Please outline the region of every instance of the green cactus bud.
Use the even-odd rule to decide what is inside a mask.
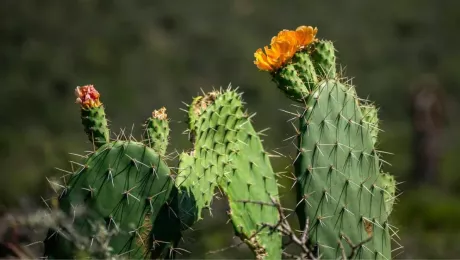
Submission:
[[[282,91],[290,98],[296,101],[302,100],[308,96],[313,88],[317,81],[317,76],[311,59],[306,51],[300,51],[293,56],[292,61],[272,74],[273,80]]]
[[[388,215],[392,212],[394,203],[395,203],[396,193],[396,182],[394,176],[393,176],[388,173],[381,173],[379,177],[379,186],[383,188],[385,190],[384,194],[385,208]]]
[[[80,104],[81,108],[81,118],[84,129],[90,141],[94,144],[95,148],[97,148],[109,142],[109,130],[103,104],[99,100],[100,95],[93,85],[87,85],[85,86],[76,88],[75,93],[77,97],[76,103]]]
[[[89,212],[85,218],[76,218],[74,224],[78,231],[90,238],[95,235],[90,226],[94,224],[104,224],[109,231],[114,229],[121,231],[111,239],[110,245],[113,249],[113,253],[130,258],[142,258],[149,255],[153,245],[149,241],[149,234],[152,226],[165,202],[168,198],[173,185],[169,169],[155,151],[141,143],[126,141],[117,141],[103,146],[87,158],[82,168],[73,173],[60,200],[60,208],[65,212],[71,215],[76,207],[84,207]],[[45,240],[45,255],[52,258],[73,258],[78,248],[58,233]]]
[[[313,43],[309,46],[310,50],[309,50],[313,64],[314,64],[315,70],[317,75],[322,78],[336,78],[336,60],[335,51],[332,41],[321,40]]]
[[[165,155],[166,151],[169,141],[169,132],[170,132],[168,119],[167,118],[166,109],[164,107],[158,110],[154,110],[151,117],[147,119],[144,125],[144,130],[143,143],[155,150],[159,154],[163,156]]]
[[[367,125],[368,128],[374,144],[375,146],[376,144],[379,132],[379,128],[378,109],[372,104],[363,104],[365,105],[360,105],[361,111],[363,115],[363,124]]]
[[[181,159],[180,169],[177,179],[178,183],[195,198],[199,218],[202,208],[210,206],[214,191],[217,186],[224,192],[228,199],[230,207],[230,216],[237,235],[251,247],[258,258],[275,259],[281,259],[281,235],[277,232],[272,232],[267,228],[263,229],[263,224],[270,224],[275,225],[279,220],[279,215],[276,207],[272,206],[272,199],[279,200],[276,178],[267,155],[262,146],[261,142],[250,121],[251,117],[243,111],[243,107],[240,95],[236,91],[228,90],[221,92],[212,92],[201,98],[196,98],[190,108],[190,130],[194,135],[194,150],[190,155],[182,154]]]

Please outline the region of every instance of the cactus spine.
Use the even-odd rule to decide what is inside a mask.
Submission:
[[[152,137],[148,147],[143,143],[127,140],[118,140],[111,142],[107,142],[106,135],[108,129],[92,122],[107,122],[101,118],[101,113],[90,113],[83,121],[85,129],[92,133],[91,137],[96,136],[94,143],[100,146],[96,151],[87,156],[79,169],[71,173],[66,187],[59,200],[60,208],[65,212],[71,215],[76,207],[84,207],[87,211],[87,215],[83,218],[77,218],[74,223],[80,232],[90,237],[96,236],[91,226],[98,225],[103,225],[109,230],[117,230],[118,234],[113,237],[110,242],[114,254],[121,255],[130,258],[143,258],[150,255],[153,247],[150,236],[152,225],[169,196],[173,185],[168,166],[162,159],[166,144],[162,143],[158,146],[160,153],[152,149],[157,147],[155,143],[157,136],[167,137],[160,140],[167,140],[169,129],[165,127],[150,129],[151,124],[147,126],[148,135]],[[62,236],[58,234],[50,236],[45,243],[45,254],[51,258],[72,258],[78,253],[78,248]],[[76,90],[83,111],[94,111],[102,108],[99,98],[99,94],[93,95],[86,93],[97,93],[93,86],[85,86]],[[167,125],[166,115],[151,117],[150,122],[155,121],[159,124]]]
[[[309,238],[309,246],[324,258],[340,258],[344,254],[353,258],[372,258],[391,259],[390,225],[388,219],[394,201],[395,183],[392,175],[380,173],[381,162],[378,151],[375,147],[378,131],[378,121],[375,107],[368,105],[364,106],[357,96],[354,86],[348,84],[338,77],[336,72],[335,53],[332,42],[314,39],[317,30],[310,27],[309,31],[313,36],[311,42],[305,45],[299,44],[299,39],[305,30],[300,27],[295,31],[288,31],[272,39],[270,48],[266,47],[263,54],[257,54],[255,63],[260,69],[270,71],[274,81],[285,94],[293,100],[301,103],[305,108],[299,113],[299,125],[297,142],[298,154],[295,163],[296,184],[299,204],[296,210],[301,225],[305,225],[306,221],[310,221]],[[288,48],[278,48],[282,45],[294,46],[295,51],[287,52]],[[356,244],[358,248],[352,248],[347,241]],[[281,59],[281,63],[276,62]]]
[[[189,154],[182,154],[179,174],[177,181],[195,198],[199,217],[202,208],[210,205],[215,188],[219,187],[228,198],[230,209],[230,215],[236,234],[251,247],[259,259],[279,259],[281,255],[281,238],[280,234],[263,227],[265,223],[275,225],[279,220],[279,215],[271,200],[279,200],[276,179],[267,154],[263,149],[258,135],[254,130],[250,122],[251,116],[244,112],[240,95],[235,91],[229,89],[225,91],[213,91],[202,97],[195,98],[190,106],[189,119],[191,138],[194,142],[194,150]]]

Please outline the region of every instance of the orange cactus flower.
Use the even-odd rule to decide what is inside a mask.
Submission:
[[[86,108],[86,109],[98,107],[102,104],[99,99],[100,95],[98,91],[95,89],[93,85],[86,85],[81,87],[77,87],[75,90],[75,95],[77,96],[76,103],[80,104],[82,108]]]
[[[262,48],[257,49],[254,55],[255,59],[254,63],[260,70],[271,71],[277,70],[293,57],[295,53],[316,40],[315,37],[318,29],[310,26],[300,26],[295,31],[285,30],[280,31],[277,36],[273,37],[271,40],[270,46],[265,46],[262,51]]]
[[[276,42],[285,42],[289,43],[290,46],[294,48],[298,45],[297,36],[297,35],[295,31],[283,30],[279,32],[278,35],[272,38],[271,45],[275,43]]]
[[[270,65],[274,63],[268,61],[268,59],[267,55],[263,52],[261,48],[259,48],[254,54],[255,59],[254,64],[256,64],[259,69],[269,71],[273,69]]]
[[[295,30],[297,40],[300,46],[304,47],[305,46],[315,41],[315,37],[317,33],[317,28],[314,28],[310,26],[300,26]]]

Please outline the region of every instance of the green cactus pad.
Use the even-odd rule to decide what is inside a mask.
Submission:
[[[361,111],[363,115],[363,124],[365,124],[368,128],[374,144],[375,146],[376,144],[379,132],[379,128],[378,109],[372,104],[363,104],[365,105],[360,105]]]
[[[308,96],[317,81],[317,76],[315,72],[314,66],[311,59],[306,51],[297,52],[293,57],[290,63],[285,66],[281,68],[273,74],[273,80],[282,91],[290,98],[296,101],[302,100]]]
[[[315,68],[316,74],[321,78],[336,78],[336,60],[335,51],[332,41],[321,40],[315,42],[309,46],[310,50],[310,55]]]
[[[151,232],[149,244],[153,245],[151,257],[153,259],[170,259],[175,257],[175,251],[173,250],[179,242],[182,237],[181,228],[181,224],[179,215],[179,211],[177,203],[178,199],[177,188],[176,190],[174,186],[171,194],[171,198],[169,202],[163,205],[159,214],[153,225]]]
[[[381,173],[379,177],[379,185],[385,189],[384,197],[385,201],[385,206],[388,216],[392,212],[394,203],[395,203],[396,191],[396,182],[394,176],[393,176],[388,173]]]
[[[217,186],[224,192],[228,199],[230,207],[230,215],[237,235],[250,246],[259,258],[274,259],[281,259],[281,235],[276,232],[272,232],[267,228],[262,230],[262,224],[276,224],[279,220],[279,215],[276,208],[272,205],[272,199],[279,201],[277,182],[267,154],[263,149],[261,142],[250,121],[250,116],[244,112],[240,95],[236,91],[228,90],[221,92],[212,92],[204,97],[195,99],[191,106],[189,116],[193,121],[190,129],[194,142],[194,150],[190,156],[183,153],[178,180],[182,180],[183,185],[195,198],[199,214],[201,217],[201,209],[210,205],[214,193]]]
[[[97,148],[109,142],[109,130],[103,104],[102,106],[90,108],[81,108],[81,118],[85,133],[86,133],[89,139],[95,146]]]
[[[141,143],[126,141],[119,141],[103,145],[83,163],[83,167],[72,175],[64,194],[60,200],[60,208],[65,212],[71,215],[75,207],[85,207],[88,212],[87,218],[75,218],[75,225],[81,233],[89,237],[94,235],[90,229],[91,224],[103,224],[110,230],[116,229],[121,231],[109,241],[114,254],[121,254],[129,258],[142,258],[151,253],[152,245],[149,241],[149,234],[152,224],[156,219],[162,207],[169,196],[173,185],[169,169],[155,151]],[[52,258],[73,258],[76,250],[71,243],[57,234],[46,240],[45,244],[45,254]]]
[[[165,155],[166,151],[169,141],[169,134],[170,130],[165,108],[153,111],[152,116],[145,121],[144,128],[143,143],[150,147],[154,150],[159,154],[163,156]]]
[[[176,179],[176,185],[182,188],[181,193],[185,193],[189,196],[194,197],[196,209],[196,215],[197,220],[202,220],[202,210],[205,208],[209,208],[214,194],[214,191],[217,186],[216,176],[206,176],[205,178],[206,173],[210,171],[204,172],[203,166],[196,165],[197,159],[187,154],[183,153],[180,158],[179,171],[178,175]],[[203,171],[204,174],[199,174],[199,170]]]
[[[151,233],[152,242],[154,246],[151,257],[154,259],[161,258],[175,258],[175,252],[172,248],[176,247],[182,237],[182,231],[190,229],[194,223],[198,220],[198,208],[200,212],[204,205],[198,205],[194,197],[194,192],[190,192],[186,187],[191,189],[199,187],[192,185],[191,179],[183,178],[186,176],[194,177],[196,175],[190,175],[195,160],[193,157],[183,152],[180,157],[179,175],[176,177],[175,186],[172,190],[168,201],[162,208],[160,213],[153,226]],[[156,242],[156,240],[160,241],[162,242]]]
[[[372,237],[370,241],[364,244],[356,250],[356,257],[362,259],[378,258],[383,259],[391,259],[391,254],[387,207],[385,201],[387,193],[379,180],[379,158],[373,145],[373,141],[367,124],[362,124],[363,116],[359,106],[354,88],[333,80],[319,82],[316,90],[305,100],[306,106],[304,115],[300,121],[299,156],[295,164],[296,168],[298,191],[298,198],[301,202],[297,210],[301,225],[305,223],[308,217],[310,223],[309,236],[312,244],[316,247],[323,258],[328,259],[341,257],[340,240],[348,256],[352,250],[341,236],[343,234],[355,244]]]
[[[178,187],[173,187],[168,201],[162,208],[160,213],[155,221],[151,233],[151,235],[153,246],[151,258],[155,259],[162,258],[175,258],[176,251],[173,250],[179,243],[182,237],[182,231],[189,229],[197,220],[197,208],[195,203],[195,199],[191,196],[192,194],[187,192],[184,187],[176,188]]]

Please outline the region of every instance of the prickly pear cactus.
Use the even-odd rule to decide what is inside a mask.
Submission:
[[[160,135],[166,139],[169,131],[163,127],[159,129],[150,129],[147,135],[152,137],[147,144],[129,140],[117,140],[110,142],[104,139],[106,143],[94,142],[101,145],[96,151],[85,157],[79,168],[66,176],[68,180],[64,189],[60,195],[59,206],[63,211],[71,215],[76,208],[83,207],[86,211],[85,217],[75,218],[74,223],[79,232],[93,239],[96,235],[92,227],[103,224],[108,231],[116,230],[117,234],[112,237],[109,244],[114,255],[122,255],[128,258],[148,258],[154,250],[151,235],[152,226],[169,196],[174,184],[168,167],[162,159],[163,155],[156,151],[164,152],[166,144],[157,145],[155,136]],[[79,246],[61,236],[59,231],[51,230],[45,242],[45,255],[51,258],[73,258],[79,254]],[[98,95],[84,94],[97,92],[92,85],[77,89],[78,101],[82,106],[82,110],[94,111],[102,107]],[[95,127],[89,127],[85,122],[99,122],[101,114],[91,113],[84,122],[85,129],[91,129],[91,133],[98,133],[90,136],[108,133],[108,129],[101,131],[95,131]],[[161,120],[167,125],[166,116],[163,110],[162,116],[158,116],[154,113],[150,121]]]
[[[194,150],[189,154],[182,154],[179,174],[176,181],[180,185],[195,199],[198,212],[197,216],[201,218],[201,208],[209,207],[216,187],[219,187],[228,199],[230,210],[229,214],[237,235],[253,249],[258,259],[281,259],[281,234],[264,227],[264,223],[275,225],[279,220],[279,215],[271,200],[279,201],[276,177],[271,166],[268,155],[263,149],[259,136],[254,130],[250,121],[251,117],[243,111],[243,107],[240,95],[236,91],[228,90],[211,92],[204,96],[195,98],[190,106],[189,115],[189,124],[191,139],[194,144]]]
[[[283,31],[272,39],[271,46],[257,51],[255,55],[255,63],[259,69],[269,71],[278,87],[289,97],[303,106],[302,111],[297,111],[299,122],[297,145],[298,153],[295,163],[296,184],[299,204],[296,210],[302,227],[309,220],[309,245],[318,255],[325,259],[340,258],[345,255],[351,258],[368,259],[374,258],[391,259],[391,226],[388,219],[391,212],[395,193],[395,183],[392,175],[380,173],[381,162],[378,151],[374,146],[377,140],[378,122],[375,108],[369,105],[363,106],[355,91],[354,86],[350,85],[337,76],[333,42],[315,39],[317,30],[311,27],[303,26],[294,31]]]

